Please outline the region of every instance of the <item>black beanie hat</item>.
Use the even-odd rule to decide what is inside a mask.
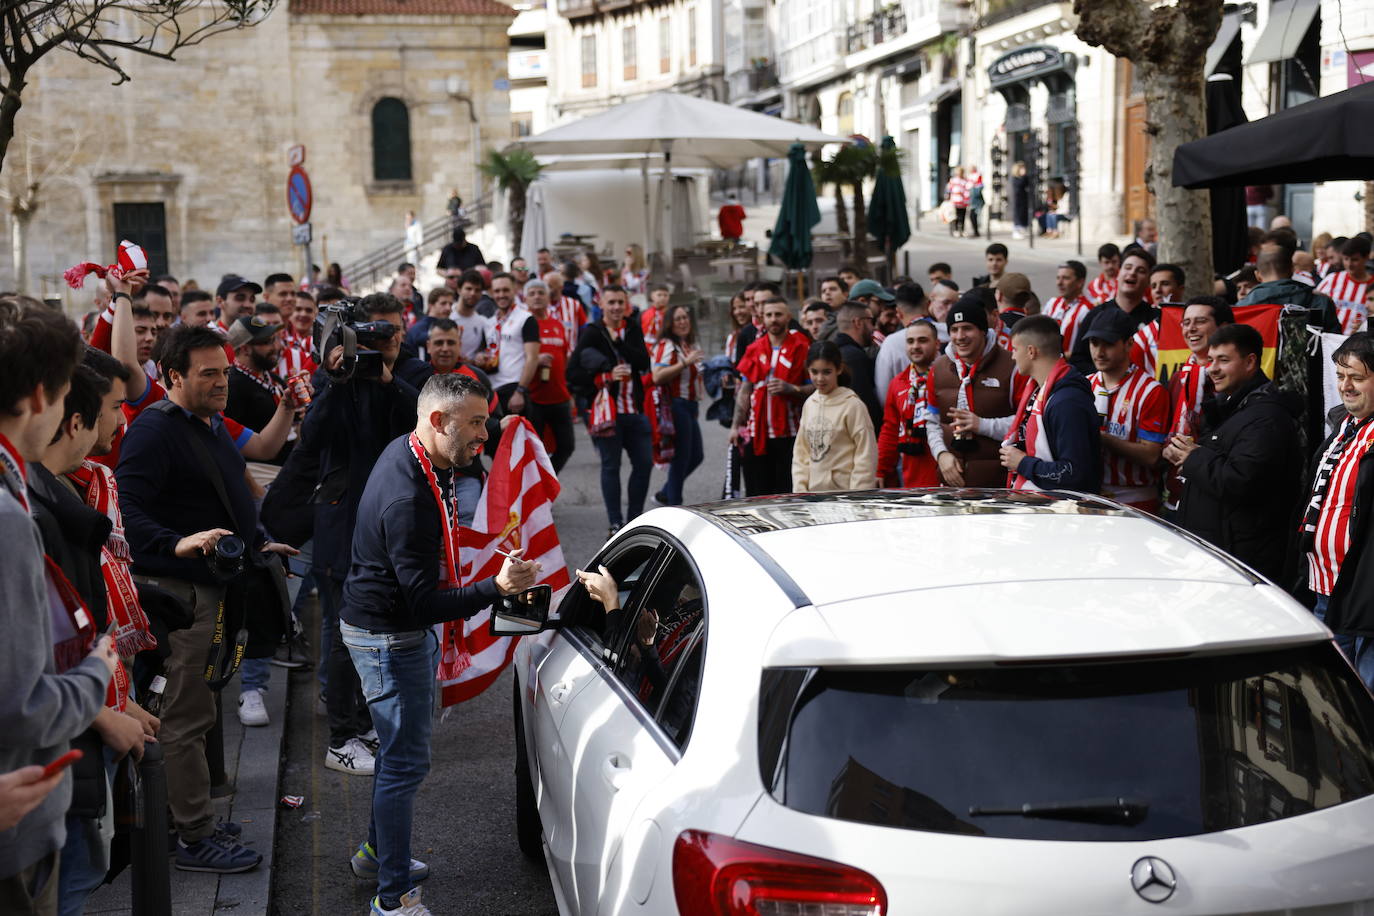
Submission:
[[[946,321],[948,329],[952,330],[955,323],[966,323],[973,324],[985,333],[990,329],[986,310],[982,297],[971,292],[967,292],[959,298],[954,306],[949,310]]]

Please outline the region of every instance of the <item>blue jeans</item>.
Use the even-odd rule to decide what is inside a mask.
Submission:
[[[393,903],[410,890],[409,871],[414,798],[429,769],[438,643],[432,629],[385,634],[365,630],[340,621],[340,634],[352,657],[378,736],[372,810],[368,839],[379,860],[378,893],[384,902]]]
[[[622,414],[617,415],[615,435],[607,437],[594,437],[592,441],[597,449],[601,463],[600,486],[609,521],[612,526],[621,526],[627,519],[622,514],[620,492],[620,463],[622,449],[629,455],[631,466],[628,488],[628,518],[632,520],[642,513],[652,470],[652,446],[650,425],[647,417],[640,413]]]
[[[1366,686],[1374,691],[1374,639],[1349,634],[1335,633],[1335,641],[1342,652],[1349,660]],[[1329,602],[1329,596],[1318,595],[1313,611],[1317,618],[1325,623],[1326,612]]]
[[[58,864],[58,916],[80,916],[84,911],[88,899],[103,882],[109,866],[108,850],[102,848],[98,857],[96,851],[102,844],[95,820],[68,814],[66,818],[67,835]],[[118,765],[111,748],[102,747],[107,785],[112,783]],[[113,811],[107,811],[106,817],[113,817]]]
[[[243,658],[240,669],[242,679],[240,693],[249,690],[266,690],[270,677],[270,662],[268,658]]]
[[[698,419],[699,405],[696,400],[674,397],[671,403],[675,432],[675,450],[669,466],[667,479],[662,492],[664,502],[670,505],[681,505],[683,501],[683,492],[686,480],[704,459],[702,434]]]

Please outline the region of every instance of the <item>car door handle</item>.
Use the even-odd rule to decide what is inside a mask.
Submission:
[[[567,681],[561,681],[549,687],[549,694],[552,705],[561,705],[568,697],[571,691],[571,682]]]
[[[612,753],[602,762],[602,776],[613,791],[618,791],[629,777],[632,762],[628,756],[618,753]]]

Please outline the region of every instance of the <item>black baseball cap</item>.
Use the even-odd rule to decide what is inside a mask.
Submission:
[[[216,296],[221,299],[232,292],[245,288],[249,288],[253,290],[254,295],[259,295],[264,291],[260,285],[237,274],[228,274],[223,276],[216,290]]]
[[[1096,339],[1109,343],[1114,343],[1132,338],[1138,329],[1139,325],[1129,314],[1117,308],[1108,311],[1097,318],[1089,330],[1083,335],[1085,339],[1090,340]]]

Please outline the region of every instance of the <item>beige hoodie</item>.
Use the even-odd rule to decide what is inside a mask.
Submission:
[[[815,391],[805,401],[793,454],[792,476],[794,492],[815,492],[874,488],[876,484],[877,448],[871,418],[862,400],[850,388],[839,386],[827,396]]]

